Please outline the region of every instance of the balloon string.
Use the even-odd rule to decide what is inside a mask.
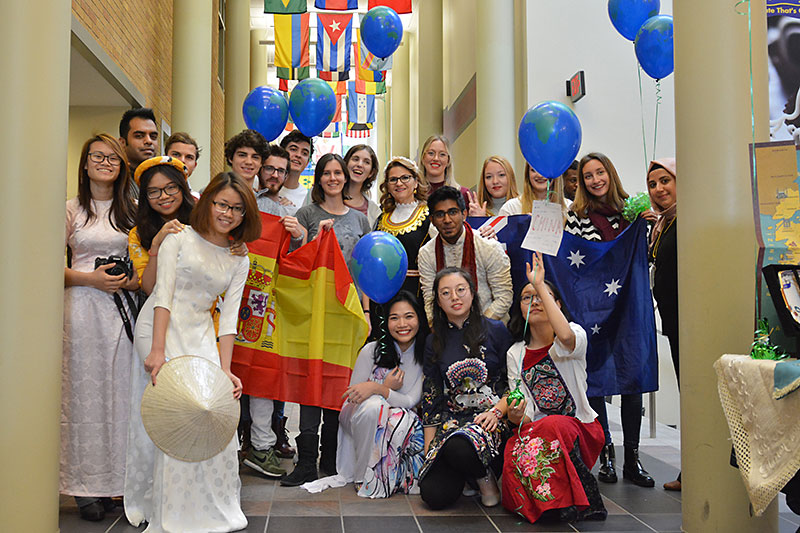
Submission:
[[[658,116],[660,104],[662,100],[660,80],[656,80],[656,94],[655,117],[653,147],[652,158],[655,159],[656,157],[656,148],[658,125]]]
[[[754,192],[757,187],[756,144],[754,94],[753,57],[752,28],[752,5],[750,0],[741,0],[734,5],[735,12],[740,15],[747,16],[749,47],[749,71],[750,93],[751,129],[752,144],[751,155],[752,179],[752,185]],[[760,314],[760,296],[757,282],[755,294],[755,308],[756,314]],[[742,13],[738,8],[743,3],[747,3],[747,13]],[[758,256],[758,251],[756,251],[756,259]]]
[[[551,185],[553,180],[548,179],[547,182],[547,188],[546,201],[551,201]]]
[[[642,78],[641,74],[642,70],[641,65],[639,65],[637,60],[637,67],[639,87],[640,105],[641,126],[642,132],[643,150],[644,156],[645,170],[645,174],[646,174],[649,163],[647,155],[646,142],[645,124],[644,111],[643,101]]]

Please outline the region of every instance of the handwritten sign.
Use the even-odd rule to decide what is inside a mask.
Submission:
[[[552,202],[540,201],[534,201],[531,216],[531,222],[527,233],[521,245],[522,248],[547,254],[553,256],[557,255],[563,234],[564,221],[561,206]]]

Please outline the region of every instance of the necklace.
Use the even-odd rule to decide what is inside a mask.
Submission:
[[[660,241],[663,234],[667,232],[667,231],[672,225],[675,221],[677,217],[673,217],[673,218],[665,228],[659,234],[656,240],[655,244],[653,248],[653,258],[654,262],[657,257]]]

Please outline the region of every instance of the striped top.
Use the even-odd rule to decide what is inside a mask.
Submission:
[[[581,217],[570,209],[567,214],[565,226],[564,230],[569,233],[577,236],[589,241],[602,242],[603,240],[599,231],[588,217]],[[606,217],[614,230],[618,230],[621,219],[621,214],[614,214]]]

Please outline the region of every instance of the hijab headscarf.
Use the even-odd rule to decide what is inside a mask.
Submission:
[[[666,209],[662,209],[652,202],[652,209],[658,215],[658,219],[653,228],[651,235],[651,244],[657,242],[658,237],[664,229],[676,216],[677,201],[673,205]],[[649,179],[649,174],[655,169],[660,167],[664,169],[676,179],[676,162],[675,158],[662,158],[651,161],[648,169],[647,176]]]

